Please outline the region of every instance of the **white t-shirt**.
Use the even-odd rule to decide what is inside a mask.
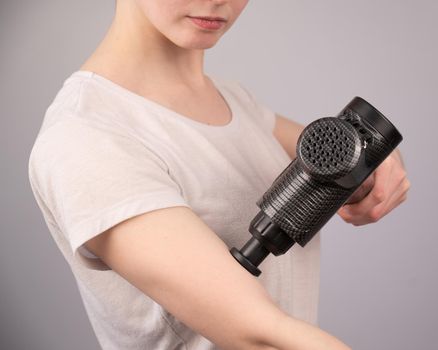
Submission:
[[[183,324],[167,311],[112,270],[83,246],[84,242],[124,220],[155,209],[176,206],[190,207],[230,248],[234,246],[240,248],[251,236],[248,230],[250,221],[259,211],[256,202],[291,161],[288,155],[273,135],[275,114],[256,101],[253,96],[237,82],[211,78],[232,112],[232,119],[226,126],[213,126],[198,122],[134,93],[99,75],[85,71],[76,71],[66,80],[47,111],[29,158],[29,179],[34,194],[52,236],[72,270],[92,326],[102,348],[106,350],[169,349],[204,350],[217,349],[212,343]],[[319,286],[320,238],[318,234],[303,248],[296,244],[285,255],[276,257],[271,254],[260,266],[263,273],[259,279],[282,310],[299,319],[316,324]]]

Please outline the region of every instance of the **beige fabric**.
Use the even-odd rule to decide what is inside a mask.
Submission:
[[[224,126],[210,126],[185,117],[91,72],[77,71],[67,79],[47,111],[29,160],[29,176],[33,191],[51,234],[72,270],[93,328],[103,350],[159,349],[215,349],[214,345],[182,324],[165,310],[122,278],[84,248],[83,243],[114,225],[130,217],[155,209],[173,206],[188,206],[217,233],[227,245],[241,247],[250,237],[247,226],[259,210],[255,203],[291,160],[272,134],[275,122],[275,114],[260,104],[237,82],[211,78],[232,110],[232,121]],[[291,315],[316,324],[319,283],[320,238],[318,234],[304,249],[296,245],[286,254],[280,257],[269,256],[261,265],[262,273],[260,280],[280,307]]]

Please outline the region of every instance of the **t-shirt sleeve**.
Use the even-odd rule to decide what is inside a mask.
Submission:
[[[255,111],[254,116],[260,118],[260,121],[265,129],[271,133],[273,132],[275,126],[276,118],[276,113],[273,111],[266,105],[262,102],[251,92],[239,82],[237,83],[242,92],[245,96],[254,109]]]
[[[171,176],[166,164],[160,156],[135,138],[107,127],[75,120],[73,117],[71,121],[63,120],[51,126],[37,138],[29,159],[29,174],[32,187],[36,188],[70,245],[75,258],[88,267],[94,269],[109,269],[106,265],[83,246],[85,242],[124,220],[149,211],[172,206],[189,206],[183,197],[180,187]]]

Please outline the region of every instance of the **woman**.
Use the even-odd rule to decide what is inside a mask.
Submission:
[[[29,174],[33,191],[51,232],[74,274],[93,328],[103,349],[348,349],[345,344],[316,327],[319,274],[319,235],[303,248],[294,248],[285,256],[268,259],[263,263],[263,275],[257,280],[240,266],[228,252],[230,246],[241,246],[249,237],[248,224],[258,211],[256,201],[295,155],[295,144],[303,126],[275,114],[258,103],[240,84],[207,76],[203,70],[204,50],[213,46],[232,25],[246,5],[248,0],[118,0],[114,20],[105,38],[81,68],[67,79],[48,110],[30,157]],[[376,221],[404,200],[409,186],[399,155],[396,151],[375,173],[375,186],[368,196],[356,204],[344,207],[339,213],[348,223],[361,224]]]

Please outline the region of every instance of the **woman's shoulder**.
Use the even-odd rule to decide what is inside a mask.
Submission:
[[[101,128],[114,129],[120,130],[123,123],[123,117],[127,122],[130,114],[134,113],[139,107],[139,102],[129,98],[121,87],[117,90],[116,85],[106,81],[93,72],[89,71],[79,70],[72,73],[66,78],[50,104],[46,110],[44,116],[39,134],[41,134],[56,124],[87,124],[88,126],[95,125]]]
[[[93,94],[90,88],[90,76],[87,72],[77,71],[70,74],[63,82],[45,111],[39,134],[43,133],[54,125],[61,121],[70,120],[72,116],[78,116],[86,113],[86,104],[83,103],[84,99],[88,99],[95,94]],[[84,93],[84,90],[88,90],[88,93]]]

